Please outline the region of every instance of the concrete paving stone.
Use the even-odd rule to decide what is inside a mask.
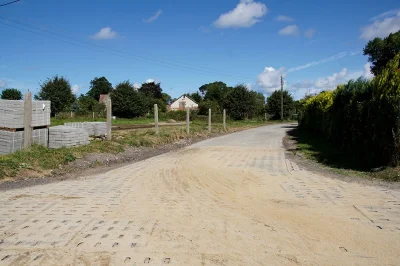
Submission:
[[[0,100],[0,127],[7,128],[24,128],[24,100]],[[51,101],[32,101],[32,127],[37,127],[46,126],[50,125]]]
[[[86,130],[88,132],[89,136],[102,136],[106,134],[106,123],[104,122],[75,122],[73,123],[66,123],[63,125],[70,127],[78,128],[82,128]]]
[[[177,151],[155,157],[96,175],[38,186],[3,191],[0,200],[0,265],[198,265],[394,265],[399,265],[400,239],[400,192],[396,190],[345,182],[308,171],[286,157],[282,141],[288,126],[272,125],[207,140]]]

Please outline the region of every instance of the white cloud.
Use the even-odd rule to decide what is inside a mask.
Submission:
[[[370,21],[374,21],[384,18],[394,16],[399,16],[400,12],[400,9],[395,9],[397,10],[391,10],[380,14],[370,19]]]
[[[100,30],[100,31],[90,37],[93,39],[98,40],[112,39],[117,37],[118,35],[118,33],[114,31],[109,27],[105,27],[101,29]]]
[[[374,74],[372,74],[371,69],[371,64],[369,63],[367,63],[364,65],[363,72],[362,76],[366,78],[366,79],[370,79],[374,78]]]
[[[266,93],[271,93],[276,90],[280,88],[280,79],[284,74],[284,69],[283,67],[278,69],[276,69],[272,67],[266,67],[263,73],[259,74],[257,82],[261,89]]]
[[[304,96],[307,92],[308,94],[313,93],[318,93],[324,90],[331,90],[336,88],[339,84],[343,84],[347,82],[352,79],[354,80],[363,77],[371,80],[374,76],[370,71],[370,63],[366,63],[363,68],[363,71],[349,72],[347,68],[343,68],[340,72],[336,73],[329,76],[320,78],[314,81],[309,81],[307,80],[301,81],[291,85],[289,88],[290,91],[294,92],[297,98]]]
[[[276,20],[280,22],[290,22],[294,21],[294,19],[288,16],[282,15],[280,15],[276,17]]]
[[[81,88],[81,86],[79,85],[73,85],[71,88],[73,94],[77,94]]]
[[[346,78],[348,74],[348,72],[347,68],[342,69],[339,73],[335,73],[332,75],[327,77],[321,78],[315,81],[314,86],[319,89],[333,89],[337,87],[337,85],[338,85],[346,81]]]
[[[253,85],[251,83],[247,83],[249,84],[246,84],[246,88],[251,91],[253,90]]]
[[[357,55],[362,53],[361,49],[360,51],[352,52],[351,51],[350,56],[352,56]]]
[[[157,11],[154,15],[147,19],[142,20],[147,23],[151,23],[158,19],[160,15],[161,15],[163,11],[161,9]]]
[[[362,33],[359,37],[366,40],[370,40],[376,37],[381,37],[381,38],[385,37],[391,33],[394,33],[400,30],[400,10],[392,10],[394,11],[389,11],[381,14],[371,19],[373,23],[364,27],[361,29]]]
[[[3,88],[7,86],[7,85],[6,81],[5,81],[1,79],[0,80],[0,88]]]
[[[315,35],[316,31],[315,29],[310,29],[306,30],[304,34],[306,36],[304,37],[311,38]]]
[[[156,81],[153,79],[147,79],[145,83],[152,83]]]
[[[136,90],[140,88],[141,88],[141,84],[135,83],[133,85],[134,89],[136,89]]]
[[[302,65],[292,68],[289,69],[288,72],[298,71],[304,69],[321,64],[337,60],[344,57],[348,55],[348,53],[346,52],[342,52],[333,56],[316,61],[310,62],[306,64]]]
[[[284,28],[279,31],[279,35],[288,36],[295,36],[299,35],[300,31],[298,26],[296,25],[290,25]]]
[[[266,14],[268,10],[266,5],[260,2],[254,2],[254,0],[240,0],[239,4],[232,10],[228,12],[223,14],[213,23],[216,27],[221,28],[233,28],[250,27],[257,23],[261,21],[260,19]]]

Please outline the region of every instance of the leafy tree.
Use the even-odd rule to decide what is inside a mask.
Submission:
[[[198,104],[200,104],[203,100],[201,95],[197,92],[193,93],[188,94],[190,93],[188,93],[184,95],[188,97],[194,101]]]
[[[265,98],[263,94],[254,91],[250,91],[250,95],[251,93],[253,98],[254,96],[255,101],[254,110],[255,108],[254,113],[257,115],[264,115],[265,111],[266,111]]]
[[[170,95],[166,93],[162,93],[162,100],[166,103],[164,104],[169,105],[171,102],[171,97]]]
[[[244,85],[238,85],[230,90],[227,96],[226,108],[231,117],[236,120],[247,119],[254,114],[256,110],[255,108],[257,100],[257,93],[248,90],[248,88]]]
[[[212,113],[214,114],[222,112],[219,104],[217,101],[207,100],[203,100],[199,105],[199,114],[202,115],[208,115],[209,108],[210,109],[212,109]]]
[[[7,88],[9,89],[4,89],[1,95],[1,99],[10,100],[21,100],[22,98],[22,93],[18,89],[12,88]]]
[[[78,113],[82,114],[86,114],[94,111],[95,107],[98,103],[98,101],[97,101],[90,96],[81,94],[79,98],[77,99],[78,105]]]
[[[267,111],[271,116],[272,114],[272,119],[280,119],[281,115],[281,92],[282,91],[278,90],[272,93],[272,95],[267,98]],[[285,119],[289,118],[291,114],[294,109],[294,101],[292,97],[289,93],[287,90],[283,91],[283,113],[284,119]]]
[[[113,89],[112,85],[104,76],[99,78],[97,77],[90,81],[90,89],[87,93],[87,95],[91,97],[95,100],[98,101],[101,94],[106,94],[110,93]]]
[[[142,116],[149,111],[149,105],[147,101],[147,97],[140,92],[135,90],[132,83],[125,81],[118,84],[117,85],[110,95],[112,100],[113,112],[116,116],[124,118],[130,118]]]
[[[52,79],[48,79],[40,85],[41,88],[37,95],[35,95],[35,99],[40,100],[47,100],[51,101],[51,114],[53,115],[66,109],[71,107],[72,103],[75,101],[75,97],[71,90],[71,86],[68,80],[62,76],[60,77],[56,75]]]
[[[147,83],[143,83],[141,87],[137,90],[142,93],[146,96],[155,99],[161,99],[163,98],[162,93],[162,89],[160,85],[160,83],[150,82]]]
[[[219,82],[215,82],[207,84],[206,84],[200,87],[199,90],[203,95],[204,96],[204,100],[209,100],[221,102],[226,95],[228,90],[228,88],[226,84],[222,82],[218,81]]]
[[[217,102],[219,106],[219,108],[221,111],[224,107],[226,101],[226,97],[228,93],[231,88],[229,87],[224,83],[220,81],[216,82],[212,83],[206,84],[200,87],[199,90],[203,96],[204,101],[210,101]]]
[[[368,61],[372,63],[371,71],[375,76],[379,74],[386,66],[388,62],[394,58],[396,54],[400,52],[400,30],[399,32],[388,34],[390,35],[383,39],[379,38],[375,38],[374,40],[368,42],[364,49],[364,55],[368,55]]]

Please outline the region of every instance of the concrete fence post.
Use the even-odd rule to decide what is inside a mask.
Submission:
[[[158,105],[156,104],[154,104],[154,110],[155,126],[155,132],[158,136],[159,131],[159,127],[158,114]]]
[[[29,91],[25,94],[24,99],[24,148],[28,148],[31,146],[32,142],[32,96],[30,92]]]
[[[223,112],[223,127],[226,132],[226,109],[224,109]]]
[[[209,109],[208,125],[208,131],[211,132],[212,131],[211,124],[211,109]]]
[[[186,133],[189,134],[190,132],[190,108],[187,108],[186,115]]]
[[[92,117],[94,120],[95,116],[95,112],[92,113]]]
[[[107,140],[111,141],[112,139],[112,104],[111,99],[107,99],[106,102],[106,116],[107,120],[106,124],[107,128]]]

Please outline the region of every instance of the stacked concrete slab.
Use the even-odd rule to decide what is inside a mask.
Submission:
[[[70,147],[77,146],[86,145],[90,143],[89,138],[89,134],[85,129],[81,128],[77,128],[65,126],[56,126],[49,128],[49,148],[53,148]]]
[[[88,131],[89,136],[104,136],[106,133],[106,122],[78,122],[74,123],[65,123],[64,126],[72,127],[77,128],[83,128],[87,133]]]
[[[0,100],[0,128],[19,129],[24,127],[24,101],[20,100]],[[50,125],[50,112],[51,114],[50,105],[51,101],[32,101],[32,127],[41,127]]]
[[[3,155],[13,153],[19,150],[22,150],[24,141],[24,132],[22,131],[13,132],[9,131],[4,131],[0,130],[0,155]],[[32,131],[32,143],[37,144],[43,145],[43,146],[47,147],[48,141],[48,128],[43,128],[41,129],[36,129]]]

